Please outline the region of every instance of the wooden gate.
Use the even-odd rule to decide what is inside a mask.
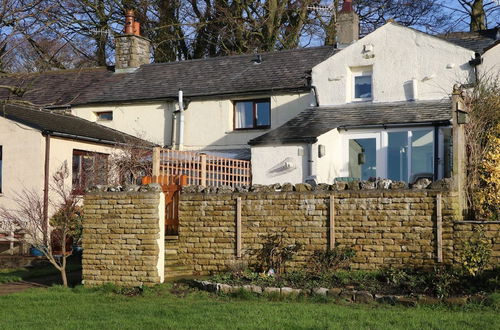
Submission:
[[[178,211],[180,192],[183,186],[187,185],[187,177],[184,175],[177,175],[175,176],[147,176],[142,179],[143,184],[157,183],[160,184],[165,195],[165,235],[178,235],[179,224]]]

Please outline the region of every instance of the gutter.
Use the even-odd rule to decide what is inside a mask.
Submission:
[[[400,128],[409,127],[432,126],[447,126],[451,124],[451,120],[443,120],[439,121],[433,121],[413,123],[405,123],[383,124],[361,125],[355,125],[349,126],[351,125],[338,126],[337,129],[340,130],[342,129],[346,131],[354,129],[378,128]]]
[[[317,142],[319,140],[315,137],[308,137],[306,138],[294,138],[286,139],[268,140],[260,142],[261,141],[249,141],[248,144],[252,146],[264,145],[279,144],[291,144],[296,143],[313,144]]]

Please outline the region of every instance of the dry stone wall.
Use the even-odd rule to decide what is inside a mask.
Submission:
[[[91,286],[109,283],[126,286],[152,285],[163,282],[164,258],[164,195],[160,192],[154,191],[152,192],[97,192],[86,194],[84,203],[83,244],[83,276],[84,284]]]
[[[438,247],[437,238],[437,194],[442,195],[442,248],[443,262],[451,263],[457,260],[461,247],[470,230],[455,222],[461,218],[457,215],[458,201],[456,192],[423,189],[419,190],[368,190],[281,192],[254,192],[219,194],[211,193],[182,193],[179,209],[180,226],[179,230],[178,255],[184,264],[191,266],[195,275],[225,270],[236,260],[236,199],[241,197],[242,259],[255,262],[255,251],[261,248],[266,235],[283,230],[288,243],[301,243],[303,248],[290,264],[291,268],[306,266],[314,250],[324,250],[330,245],[330,196],[334,196],[335,243],[354,248],[357,252],[352,267],[356,269],[374,269],[388,266],[399,267],[430,267],[437,262]],[[493,261],[498,264],[500,253],[498,229],[499,224],[488,226],[488,238],[493,246]]]

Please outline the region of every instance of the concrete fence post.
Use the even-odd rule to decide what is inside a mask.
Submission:
[[[437,260],[438,264],[443,262],[443,257],[442,248],[443,244],[442,229],[442,195],[437,193],[436,198],[436,230],[437,256]]]
[[[241,210],[241,197],[237,197],[236,202],[236,254],[237,258],[241,258],[242,254],[242,231]]]
[[[334,195],[330,195],[329,208],[329,248],[332,249],[335,247],[335,200]]]

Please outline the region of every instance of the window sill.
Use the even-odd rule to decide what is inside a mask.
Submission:
[[[270,126],[265,126],[267,127],[248,128],[234,128],[232,132],[237,132],[254,131],[259,131],[268,130],[272,127]]]

